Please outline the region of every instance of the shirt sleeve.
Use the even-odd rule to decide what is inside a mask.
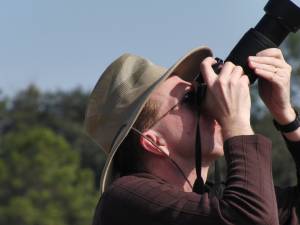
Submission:
[[[299,184],[300,178],[299,174],[300,168],[300,141],[296,142],[290,141],[284,137],[287,147],[293,158],[296,166],[297,176],[297,185],[293,187],[289,187],[285,188],[275,187],[276,195],[277,199],[278,207],[279,220],[280,224],[289,225],[298,225],[300,224],[299,220],[300,210],[300,188]]]
[[[139,224],[174,224],[197,225],[204,224],[211,225],[222,224],[231,225],[236,224],[251,225],[256,224],[271,225],[275,225],[279,224],[277,211],[277,206],[272,176],[271,157],[271,141],[260,135],[250,135],[248,136],[239,136],[231,138],[225,141],[224,145],[225,157],[227,164],[227,176],[225,188],[222,197],[218,198],[208,193],[201,195],[191,192],[185,192],[159,179],[150,179],[146,177],[129,176],[120,178],[114,182],[108,190],[102,196],[97,208],[95,215],[95,225]]]

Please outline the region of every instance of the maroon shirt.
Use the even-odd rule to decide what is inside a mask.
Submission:
[[[296,207],[299,205],[298,194],[298,187],[283,189],[276,188],[276,195],[274,188],[272,176],[271,149],[271,141],[260,135],[252,135],[250,136],[239,136],[228,139],[224,144],[224,151],[227,164],[227,177],[222,197],[217,197],[211,192],[207,192],[201,195],[193,192],[185,192],[175,186],[168,183],[160,178],[148,173],[135,174],[117,179],[102,196],[96,208],[94,220],[94,225],[175,225],[179,224],[186,225],[203,224],[207,225],[228,224],[248,225],[261,224],[266,225],[289,224],[294,225],[299,224],[297,217]],[[300,142],[297,143],[287,142],[288,147],[292,154],[296,163],[297,169],[300,161]]]

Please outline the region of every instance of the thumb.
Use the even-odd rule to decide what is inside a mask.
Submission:
[[[218,62],[213,58],[211,57],[207,57],[201,62],[200,67],[200,71],[202,75],[204,81],[208,86],[212,86],[212,85],[215,81],[217,79],[217,75],[214,71],[212,67],[213,63],[214,64]]]

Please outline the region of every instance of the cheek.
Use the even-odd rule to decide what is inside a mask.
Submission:
[[[193,117],[189,117],[182,121],[183,131],[184,131],[183,135],[186,137],[190,138],[195,136],[196,133],[197,121],[195,117],[195,116]]]
[[[194,156],[194,150],[196,126],[195,121],[195,116],[191,113],[184,112],[184,114],[174,114],[170,116],[165,118],[165,119],[161,125],[161,131],[167,141],[169,148],[173,150],[177,154],[183,157],[190,157],[190,155]]]
[[[194,112],[186,110],[182,116],[181,114],[180,124],[181,122],[181,131],[178,138],[179,138],[178,146],[177,147],[181,153],[181,155],[185,157],[186,158],[193,158],[194,160],[195,152],[195,139],[197,123],[196,117]]]
[[[178,140],[182,140],[195,134],[196,129],[196,121],[194,113],[189,110],[180,108],[182,109],[180,111],[176,111],[168,117],[166,117],[165,124],[169,127],[168,131],[172,136]]]
[[[181,138],[183,130],[183,124],[179,117],[177,116],[168,116],[170,117],[166,117],[165,120],[160,123],[160,131],[163,136],[164,136],[168,143],[172,143],[176,142]]]
[[[202,149],[208,149],[212,148],[214,137],[214,133],[215,131],[214,126],[214,122],[212,119],[205,117],[200,117],[200,132],[202,144],[203,144]]]

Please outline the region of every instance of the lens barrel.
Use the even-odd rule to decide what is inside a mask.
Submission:
[[[271,0],[265,5],[264,9],[266,13],[254,28],[249,29],[233,49],[230,53],[226,60],[242,66],[245,72],[248,76],[251,83],[252,83],[256,80],[256,76],[254,72],[248,67],[248,56],[252,55],[256,55],[256,53],[264,49],[278,47],[288,35],[291,32],[297,32],[300,28],[300,8],[290,0]]]

